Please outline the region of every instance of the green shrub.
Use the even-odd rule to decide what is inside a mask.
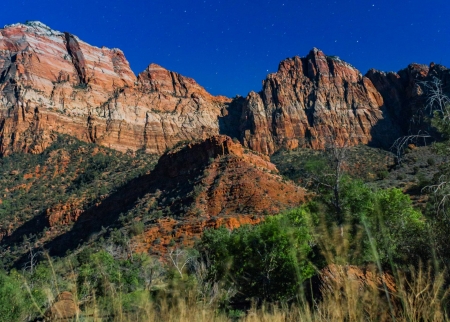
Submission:
[[[303,281],[314,274],[314,269],[310,259],[312,252],[312,237],[310,233],[309,213],[303,207],[284,214],[267,218],[265,222],[256,226],[244,226],[230,232],[225,228],[205,231],[200,243],[196,247],[204,259],[210,261],[211,265],[208,272],[208,278],[212,281],[225,283],[229,287],[234,287],[238,290],[234,298],[235,301],[247,301],[253,298],[272,301],[277,300],[285,300],[295,297]]]
[[[397,188],[378,190],[373,190],[360,181],[343,181],[342,206],[346,223],[350,228],[350,242],[361,243],[362,253],[354,252],[353,261],[357,264],[364,262],[380,262],[384,265],[397,264],[417,264],[419,254],[424,248],[425,227],[424,218],[420,212],[413,208],[410,197]],[[355,243],[352,249],[358,249]]]
[[[134,221],[129,229],[129,232],[131,236],[135,236],[140,235],[144,232],[145,227],[143,222],[138,221]]]
[[[397,188],[382,190],[375,192],[375,204],[371,212],[362,218],[367,232],[371,234],[371,239],[366,242],[372,242],[376,248],[378,260],[385,264],[418,264],[419,256],[423,251],[425,246],[423,239],[425,236],[425,223],[422,214],[417,210],[413,208],[410,197]],[[373,251],[368,259],[374,261]]]
[[[16,274],[8,275],[0,271],[0,321],[6,321],[4,322],[15,321],[19,321],[24,320],[25,316],[30,312],[31,308],[29,299],[24,287],[20,281],[20,276]]]
[[[379,171],[377,174],[377,177],[381,180],[382,180],[386,179],[389,175],[389,172],[386,170],[381,170],[383,171]]]

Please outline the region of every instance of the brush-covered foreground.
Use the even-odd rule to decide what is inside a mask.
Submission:
[[[124,250],[128,245],[115,242],[112,238],[100,241],[93,246],[81,248],[66,257],[54,259],[42,253],[45,260],[37,264],[32,257],[23,269],[0,273],[0,321],[26,321],[44,318],[68,317],[71,321],[392,321],[443,321],[447,319],[449,280],[446,268],[448,260],[431,244],[439,238],[447,239],[436,231],[433,220],[414,208],[408,196],[397,189],[374,190],[359,180],[344,179],[345,193],[342,197],[345,222],[338,226],[324,196],[296,209],[268,218],[259,225],[241,227],[231,231],[224,228],[207,230],[193,248],[181,248],[174,245],[162,259],[145,254],[130,255]],[[60,296],[64,292],[71,294],[70,304],[61,305]]]
[[[51,257],[38,247],[26,247],[40,242],[38,236],[26,236],[22,248],[24,262],[12,269],[4,256],[4,271],[0,273],[0,321],[28,321],[63,318],[74,321],[388,321],[443,321],[447,319],[449,282],[448,269],[450,258],[447,243],[450,226],[445,201],[446,189],[430,190],[426,205],[417,209],[408,195],[398,188],[382,188],[393,174],[409,164],[391,168],[388,176],[366,181],[344,174],[338,178],[327,175],[333,170],[333,163],[313,156],[307,162],[308,175],[301,178],[321,181],[316,187],[316,197],[305,205],[266,219],[258,225],[240,227],[231,231],[225,228],[206,230],[193,247],[187,247],[174,243],[160,256],[134,252],[133,237],[142,233],[143,228],[136,224],[125,226],[94,238],[62,257]],[[426,167],[435,174],[427,180],[438,180],[448,172],[446,162],[436,158],[440,162]],[[97,176],[79,187],[88,191],[101,181],[103,168]],[[333,188],[337,181],[339,185],[338,204]],[[110,167],[121,163],[112,159],[106,164]],[[51,178],[38,177],[34,179],[44,183]],[[433,151],[437,153],[446,145],[437,145]],[[12,166],[11,159],[3,159],[4,164]],[[142,162],[142,171],[152,165]],[[44,160],[54,152],[39,157]],[[298,163],[290,161],[292,170]],[[303,172],[304,163],[297,167]],[[76,179],[85,174],[75,173]],[[295,151],[288,154],[295,158]]]

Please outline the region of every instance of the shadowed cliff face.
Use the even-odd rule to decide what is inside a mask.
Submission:
[[[221,106],[230,100],[224,97],[214,97],[208,93],[192,79],[180,75],[153,64],[137,77],[133,74],[123,53],[118,49],[99,48],[89,45],[69,33],[60,33],[38,22],[33,22],[26,24],[17,24],[0,29],[0,156],[16,151],[36,153],[42,152],[54,139],[52,132],[68,134],[88,142],[93,142],[122,151],[142,149],[150,153],[162,154],[165,150],[180,141],[203,138],[219,133],[217,118],[221,113]]]
[[[373,69],[369,70],[365,77],[370,79],[379,93],[383,96],[385,106],[389,113],[395,121],[395,123],[404,133],[411,134],[415,134],[421,131],[434,132],[430,127],[429,122],[425,122],[425,117],[430,117],[430,110],[425,109],[427,93],[424,84],[422,83],[432,81],[435,76],[442,81],[442,86],[445,92],[450,91],[450,71],[444,66],[431,63],[430,66],[415,64],[411,64],[406,68],[401,70],[397,73],[391,72],[384,72]]]
[[[369,78],[362,76],[358,70],[336,57],[326,56],[321,50],[313,49],[305,58],[295,57],[281,62],[277,73],[270,74],[264,82],[262,91],[258,93],[253,92],[248,95],[244,109],[241,132],[244,144],[252,149],[268,154],[273,153],[282,147],[290,148],[301,147],[322,148],[325,141],[325,137],[331,133],[341,141],[345,141],[350,145],[361,143],[366,144],[373,142],[390,142],[402,134],[385,108],[383,97],[377,90]],[[380,129],[376,130],[377,125]]]

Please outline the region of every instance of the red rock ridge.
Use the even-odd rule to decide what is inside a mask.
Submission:
[[[195,238],[201,236],[204,229],[224,225],[231,229],[243,224],[254,224],[264,220],[265,216],[279,213],[284,210],[297,207],[309,199],[309,195],[302,189],[280,175],[275,165],[270,162],[267,156],[243,148],[239,142],[223,135],[218,135],[173,148],[160,157],[156,166],[151,172],[130,181],[110,194],[101,196],[94,205],[86,209],[84,199],[73,199],[48,207],[41,219],[42,227],[50,228],[45,235],[44,248],[49,249],[51,255],[64,254],[68,250],[76,248],[83,239],[85,241],[104,227],[117,225],[121,214],[126,214],[128,218],[145,223],[145,233],[140,240],[140,249],[147,251],[151,248],[162,251],[168,247],[173,246],[173,241],[185,244],[193,242]],[[3,227],[0,231],[0,236],[11,236],[11,228]],[[162,240],[158,247],[154,241],[157,239]]]
[[[57,133],[69,134],[85,141],[93,142],[122,151],[142,149],[150,153],[160,154],[181,140],[203,138],[219,133],[218,119],[222,107],[229,99],[210,95],[193,80],[153,64],[137,77],[133,74],[123,53],[118,49],[98,48],[85,43],[72,34],[55,31],[37,21],[25,24],[16,24],[0,29],[0,156],[16,151],[39,153],[51,143]]]
[[[254,152],[249,153],[245,153],[244,149],[239,142],[235,142],[229,137],[222,135],[218,135],[199,141],[193,142],[179,148],[176,148],[166,153],[161,157],[155,170],[157,170],[172,178],[187,174],[191,171],[193,167],[205,166],[218,157],[229,155],[237,157],[247,162],[270,171],[274,171],[278,172],[274,164],[270,163],[269,158],[264,155],[258,154]]]

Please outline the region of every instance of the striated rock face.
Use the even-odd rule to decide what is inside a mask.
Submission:
[[[341,142],[351,145],[360,143],[382,145],[386,142],[390,142],[401,135],[385,107],[383,98],[372,83],[370,79],[361,75],[357,69],[335,57],[326,56],[321,50],[313,49],[306,58],[295,57],[281,62],[277,73],[269,74],[263,85],[262,91],[258,93],[252,92],[248,95],[243,110],[241,129],[241,138],[245,146],[270,155],[282,147],[291,148],[302,147],[323,148],[327,136],[331,135]]]
[[[0,29],[0,156],[16,151],[39,153],[53,141],[55,133],[69,134],[85,141],[93,142],[122,151],[142,149],[150,153],[161,153],[179,141],[208,137],[219,133],[218,118],[224,103],[230,101],[224,97],[213,97],[193,80],[153,64],[137,77],[133,74],[123,53],[118,49],[98,48],[85,43],[73,35],[52,30],[39,21],[25,24],[16,24]]]
[[[271,154],[283,147],[290,149],[301,147],[322,148],[331,137],[341,144],[352,145],[361,143],[390,148],[393,141],[411,130],[409,121],[415,116],[424,117],[419,112],[423,107],[423,94],[418,82],[436,75],[450,83],[449,71],[440,65],[429,67],[413,64],[398,73],[385,73],[371,69],[365,77],[354,67],[334,56],[327,56],[320,50],[314,49],[304,58],[296,57],[282,61],[277,72],[267,76],[260,93],[252,92],[245,98],[239,97],[232,100],[222,96],[212,96],[192,79],[152,64],[136,77],[131,70],[123,53],[118,49],[99,48],[89,45],[70,33],[55,31],[39,22],[7,26],[0,30],[0,156],[16,151],[40,153],[55,139],[57,133],[68,134],[88,142],[94,142],[120,151],[141,150],[159,155],[178,142],[207,138],[220,133],[238,138],[244,146],[265,154]]]

